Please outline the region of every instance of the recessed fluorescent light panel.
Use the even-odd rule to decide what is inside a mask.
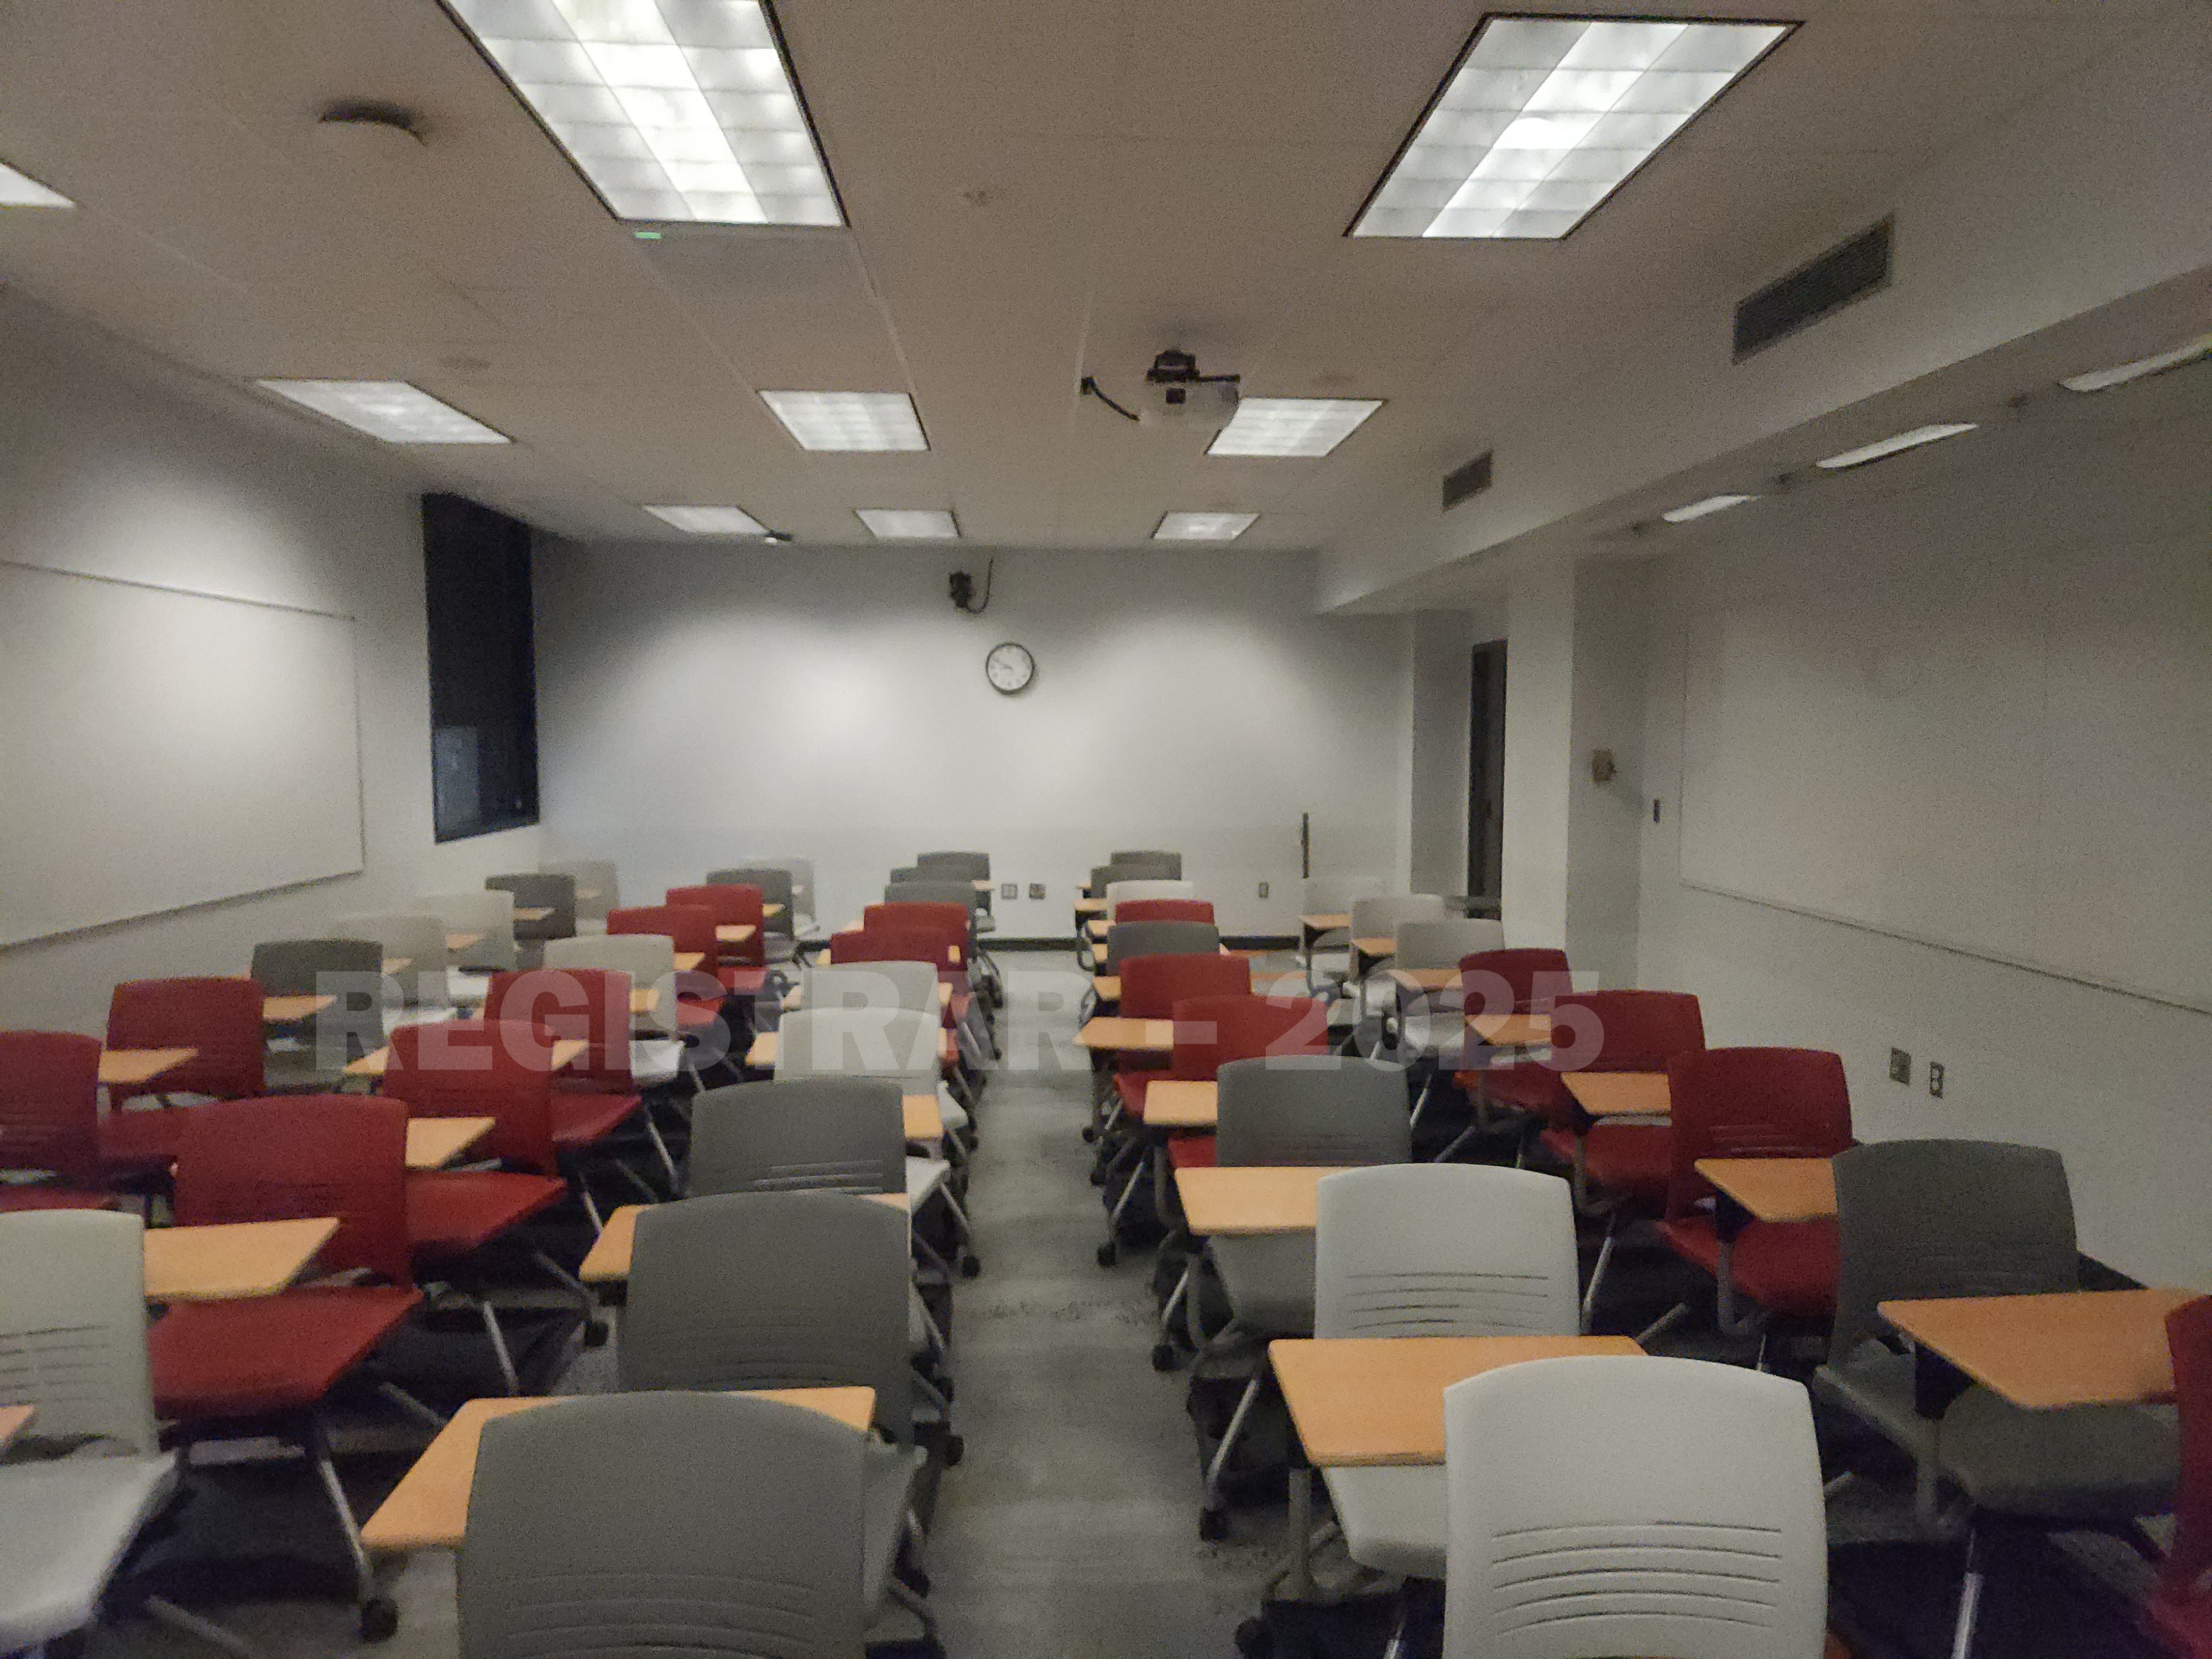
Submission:
[[[1235,414],[1207,449],[1209,456],[1313,457],[1326,455],[1382,405],[1380,400],[1253,397],[1241,399]]]
[[[690,221],[727,224],[842,225],[843,217],[771,16],[752,0],[447,0],[451,9],[618,218],[633,221]]]
[[[1566,235],[1668,141],[1788,34],[1795,24],[1491,15],[1479,26],[1469,46],[1359,215],[1350,234],[1365,238],[1553,239]]]
[[[398,444],[507,444],[512,440],[404,381],[263,379],[255,385],[377,439]]]
[[[2212,355],[2212,334],[2208,334],[2170,350],[2123,364],[2063,379],[2058,383],[2068,391],[2082,393],[2100,392],[2156,374]]]
[[[1918,428],[1817,461],[1820,468],[1835,471],[1849,469],[1976,429],[1977,422],[1936,423]]]
[[[1165,541],[1233,541],[1257,520],[1257,513],[1176,511],[1166,513],[1153,533],[1153,539]]]
[[[1692,521],[1758,499],[1757,495],[1747,494],[1718,494],[1662,514],[1662,518],[1669,524],[1680,524]]]
[[[911,399],[906,393],[769,391],[759,394],[804,449],[829,452],[913,452],[927,450],[927,443]]]
[[[647,506],[643,510],[678,530],[695,534],[731,537],[766,535],[766,527],[741,509],[732,507]]]
[[[881,539],[957,539],[959,529],[951,512],[935,509],[856,509],[857,514],[873,536]]]
[[[0,207],[69,208],[76,205],[71,200],[3,163],[0,163]]]

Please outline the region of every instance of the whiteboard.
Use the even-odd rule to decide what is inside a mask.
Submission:
[[[344,617],[0,562],[0,945],[13,944],[359,871],[363,867],[362,783],[352,620]]]
[[[2197,537],[2010,562],[1936,560],[1845,587],[1748,600],[1702,616],[1689,629],[1683,727],[1681,877],[1689,884],[2191,1008],[2212,1012],[2212,562]]]

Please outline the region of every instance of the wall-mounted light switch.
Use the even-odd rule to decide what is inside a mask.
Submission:
[[[1262,900],[1268,898],[1270,891],[1270,884],[1264,880],[1257,884],[1257,897]]]
[[[1019,884],[1008,882],[1001,884],[999,895],[1002,900],[1011,901],[1017,900],[1019,896]]]
[[[1042,883],[1031,883],[1029,887],[1029,897],[1032,900],[1043,900],[1046,896],[1046,884]]]
[[[1910,1085],[1911,1079],[1911,1057],[1909,1053],[1899,1048],[1893,1048],[1889,1052],[1888,1077],[1892,1082],[1902,1085]]]

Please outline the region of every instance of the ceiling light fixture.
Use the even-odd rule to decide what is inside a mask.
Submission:
[[[1212,456],[1316,457],[1327,454],[1381,407],[1382,400],[1291,398],[1246,398],[1206,450]]]
[[[903,392],[869,392],[767,391],[759,394],[803,449],[827,452],[920,452],[929,447],[911,398]]]
[[[1357,217],[1349,234],[1365,238],[1555,239],[1565,235],[1789,33],[1796,24],[1711,21],[1638,21],[1497,15],[1486,17]]]
[[[752,0],[447,0],[455,16],[619,219],[838,227],[844,217],[770,12]]]
[[[1173,511],[1166,513],[1153,533],[1152,539],[1163,541],[1209,541],[1225,542],[1234,540],[1257,520],[1258,514],[1250,512],[1216,512]]]
[[[857,515],[875,538],[881,539],[958,539],[961,532],[951,512],[937,509],[856,509]]]
[[[405,381],[261,379],[254,385],[370,436],[397,444],[507,444],[511,439]]]
[[[1660,516],[1669,524],[1687,523],[1760,498],[1754,494],[1727,493],[1712,495],[1664,513]]]
[[[1924,425],[1820,460],[1815,465],[1827,471],[1839,471],[1858,466],[1917,447],[1977,429],[1977,422],[1951,422]]]
[[[2088,393],[2108,390],[2179,367],[2212,355],[2212,334],[2205,334],[2165,352],[2103,369],[2092,371],[2062,379],[2058,384],[2069,392]]]
[[[72,208],[76,204],[73,201],[4,163],[0,163],[0,207],[58,208]]]
[[[741,508],[726,506],[646,506],[643,510],[676,529],[692,534],[731,537],[759,537],[769,535],[766,527]]]

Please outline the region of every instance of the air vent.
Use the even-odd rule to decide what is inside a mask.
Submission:
[[[1442,502],[1443,510],[1448,511],[1466,500],[1489,489],[1492,482],[1493,452],[1486,452],[1444,477],[1442,486]]]
[[[1734,357],[1738,362],[1887,286],[1890,276],[1893,220],[1885,220],[1742,301],[1735,313]]]

